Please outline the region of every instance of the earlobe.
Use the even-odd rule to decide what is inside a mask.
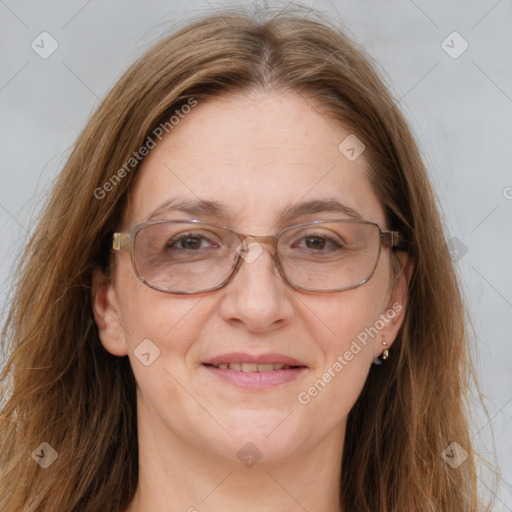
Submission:
[[[98,268],[93,271],[92,286],[92,306],[94,318],[98,329],[100,340],[105,349],[112,354],[118,356],[124,356],[128,353],[123,331],[119,317],[119,308],[116,300],[115,291],[109,279],[101,269]]]

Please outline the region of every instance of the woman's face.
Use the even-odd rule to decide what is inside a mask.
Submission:
[[[374,275],[366,284],[348,291],[333,293],[310,293],[294,290],[284,282],[274,264],[271,245],[262,244],[223,289],[196,295],[167,294],[149,288],[136,277],[128,253],[116,251],[112,280],[99,285],[94,308],[103,344],[113,355],[128,355],[136,379],[140,435],[150,433],[218,457],[233,458],[251,454],[251,442],[268,462],[308,451],[330,438],[341,450],[346,418],[362,389],[374,358],[393,342],[403,316],[395,302],[403,303],[404,286],[391,289],[389,249],[383,249]],[[249,96],[228,96],[198,104],[146,157],[130,195],[120,231],[127,232],[134,225],[145,222],[159,206],[169,201],[194,203],[213,202],[222,207],[222,215],[200,207],[196,213],[166,208],[151,219],[197,219],[224,224],[239,232],[254,235],[270,235],[293,224],[322,219],[350,218],[344,211],[316,208],[292,217],[281,215],[286,209],[318,201],[336,201],[356,211],[362,217],[387,229],[383,210],[369,184],[364,153],[354,160],[342,143],[350,133],[318,113],[312,100],[290,93],[256,94]],[[274,370],[259,382],[256,373],[238,372],[234,369],[217,370],[206,364],[210,361],[279,363],[292,358],[302,369]],[[376,325],[379,333],[363,342],[365,329],[375,334]]]

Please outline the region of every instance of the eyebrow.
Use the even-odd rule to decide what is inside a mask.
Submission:
[[[281,213],[281,217],[284,219],[319,213],[337,213],[357,219],[362,219],[361,215],[358,211],[336,199],[327,199],[323,200],[315,200],[298,203],[285,209]]]
[[[221,203],[214,201],[196,200],[198,201],[183,201],[175,199],[170,199],[161,204],[153,211],[149,215],[146,221],[150,221],[164,214],[175,212],[181,212],[189,214],[195,217],[206,217],[226,220],[228,216],[228,209]],[[280,214],[281,221],[297,217],[321,213],[336,213],[356,219],[362,219],[361,215],[358,211],[336,199],[303,201],[283,209]]]
[[[164,202],[151,212],[147,218],[147,221],[150,221],[161,215],[176,211],[180,211],[195,216],[203,216],[221,218],[225,218],[227,215],[227,210],[221,203],[214,201],[206,201],[202,200],[194,201],[180,201],[176,199],[171,199]]]

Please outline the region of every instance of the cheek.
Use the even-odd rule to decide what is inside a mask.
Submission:
[[[379,317],[381,298],[384,294],[376,279],[374,286],[370,286],[371,281],[359,288],[332,296],[318,297],[307,304],[309,310],[319,314],[309,314],[310,332],[315,333],[315,340],[322,353],[321,364],[315,369],[305,386],[301,389],[296,398],[299,407],[303,407],[307,417],[311,419],[322,417],[324,427],[328,429],[335,427],[342,418],[346,418],[359,396],[369,373],[373,359],[375,341],[369,333]]]
[[[314,334],[318,344],[326,356],[331,358],[341,354],[350,348],[352,341],[359,339],[362,343],[362,347],[366,348],[365,341],[370,345],[373,332],[371,328],[379,318],[381,307],[385,294],[381,286],[372,286],[371,281],[361,287],[330,296],[313,297],[305,304],[310,311],[309,315],[310,332]]]
[[[204,325],[212,313],[205,306],[200,298],[186,296],[180,297],[162,293],[151,289],[142,283],[136,283],[127,293],[128,298],[123,305],[123,314],[126,322],[125,339],[129,348],[128,354],[137,385],[138,399],[138,407],[147,415],[151,416],[156,410],[167,425],[174,425],[174,420],[170,415],[174,410],[189,411],[192,417],[203,418],[204,412],[191,401],[188,390],[192,389],[189,383],[190,368],[186,364]]]
[[[166,365],[173,364],[177,356],[183,357],[197,338],[204,324],[212,313],[203,297],[199,296],[173,295],[160,292],[152,289],[137,279],[131,267],[124,266],[119,268],[116,284],[121,310],[123,334],[128,347],[130,359],[137,356],[141,343],[145,343],[157,353],[161,363],[165,361]],[[132,366],[135,372],[138,365],[132,360]]]
[[[379,329],[379,320],[386,297],[388,278],[386,269],[378,269],[370,281],[355,289],[331,295],[310,296],[304,303],[303,315],[309,325],[308,330],[314,338],[317,346],[322,352],[321,364],[314,372],[316,378],[329,383],[330,389],[338,386],[361,389],[374,357],[374,344],[380,342]],[[339,384],[330,385],[331,381]]]

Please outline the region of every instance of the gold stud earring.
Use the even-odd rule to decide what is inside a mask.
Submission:
[[[386,349],[384,349],[382,353],[374,359],[373,363],[376,365],[382,365],[383,361],[387,359],[389,356],[389,351],[386,347]],[[387,344],[387,343],[384,339],[382,342],[382,343],[385,347]]]

